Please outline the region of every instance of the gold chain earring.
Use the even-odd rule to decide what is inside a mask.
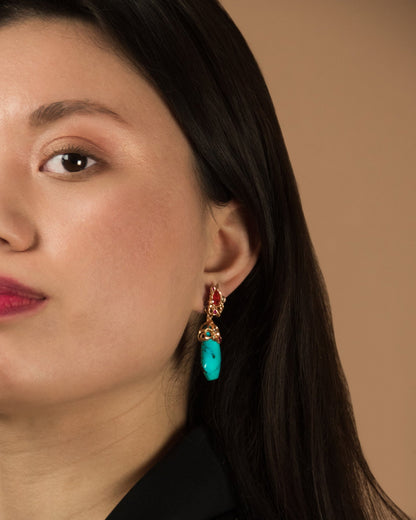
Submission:
[[[214,317],[219,317],[223,310],[226,299],[216,285],[211,285],[207,303],[204,309],[207,315],[205,323],[201,326],[198,332],[198,341],[201,342],[201,365],[205,376],[208,381],[216,380],[219,376],[221,365],[221,353],[220,344],[222,339],[218,327],[213,320]]]

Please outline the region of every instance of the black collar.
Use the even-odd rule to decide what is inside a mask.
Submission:
[[[235,509],[236,504],[231,487],[225,460],[215,452],[209,439],[207,431],[202,427],[197,427],[189,432],[182,440],[133,487],[109,515],[106,520],[203,520],[214,519]]]

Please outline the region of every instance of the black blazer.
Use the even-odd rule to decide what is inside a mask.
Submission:
[[[176,444],[166,457],[154,466],[127,494],[105,520],[237,520],[236,507],[236,502],[225,460],[213,448],[210,442],[208,432],[201,427],[192,430]]]

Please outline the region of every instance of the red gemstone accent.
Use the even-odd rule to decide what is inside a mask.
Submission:
[[[215,290],[212,297],[214,305],[218,306],[221,302],[221,296],[218,290]]]

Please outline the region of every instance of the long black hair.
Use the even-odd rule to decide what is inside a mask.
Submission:
[[[336,349],[327,294],[306,225],[295,180],[271,99],[259,68],[242,35],[217,0],[0,0],[0,25],[29,16],[61,16],[84,20],[100,28],[158,92],[185,134],[193,151],[196,172],[206,198],[220,204],[235,198],[245,208],[247,223],[262,245],[258,262],[248,277],[228,299],[221,321],[223,364],[219,381],[208,383],[204,381],[196,355],[192,373],[187,428],[204,423],[209,429],[214,442],[225,453],[232,472],[243,518],[254,520],[288,520],[319,519],[356,520],[406,517],[381,490],[364,459],[357,435],[347,386]],[[196,342],[178,347],[178,360],[186,349],[198,348]]]

